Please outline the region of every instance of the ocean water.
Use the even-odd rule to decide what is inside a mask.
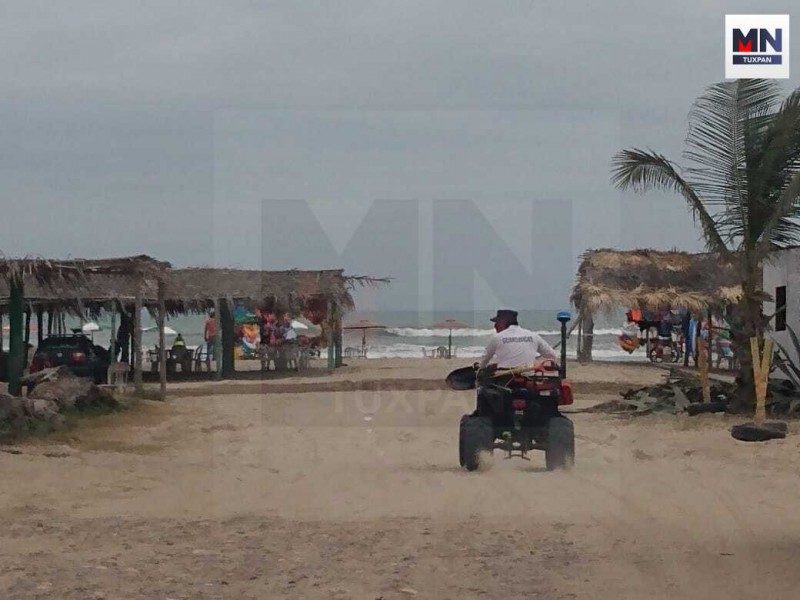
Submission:
[[[420,358],[442,346],[447,347],[449,330],[431,329],[431,323],[450,318],[469,324],[469,328],[452,330],[452,344],[457,358],[479,358],[493,329],[490,319],[495,311],[422,313],[413,311],[357,311],[346,316],[345,323],[367,318],[385,325],[387,329],[369,330],[365,334],[369,358]],[[617,340],[623,320],[621,313],[618,317],[596,322],[593,355],[596,360],[612,360],[641,361],[646,360],[643,349],[630,354],[620,349]],[[555,319],[556,311],[521,311],[519,318],[521,326],[539,333],[552,345],[560,340],[560,323]],[[203,344],[204,316],[190,315],[167,320],[167,325],[182,334],[188,346]],[[93,333],[95,342],[106,347],[110,345],[110,316],[97,321],[103,330]],[[343,331],[343,347],[361,347],[362,331]],[[158,335],[154,332],[143,332],[143,346],[150,348],[156,346]],[[576,354],[577,337],[574,333],[567,341],[567,355],[574,358]],[[147,313],[142,318],[144,328],[156,326],[154,320]],[[68,327],[81,327],[80,320],[67,320]],[[7,349],[9,335],[5,331],[2,344]],[[35,332],[30,335],[35,346]],[[174,338],[167,336],[167,342]]]

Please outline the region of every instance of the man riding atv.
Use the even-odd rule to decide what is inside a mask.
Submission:
[[[574,434],[572,422],[559,411],[561,406],[573,404],[572,390],[563,370],[555,363],[558,357],[554,349],[537,334],[519,326],[516,311],[499,309],[493,320],[496,332],[488,342],[484,356],[479,363],[451,372],[446,381],[451,389],[477,389],[477,406],[475,412],[462,416],[459,433],[459,459],[462,466],[471,471],[478,469],[482,454],[498,449],[503,450],[508,458],[517,455],[527,460],[529,450],[544,450],[547,470],[570,469],[574,462]],[[562,345],[566,340],[565,320],[559,313],[559,318],[562,322]]]
[[[499,309],[495,317],[489,319],[494,323],[495,333],[491,337],[486,347],[483,357],[478,365],[479,370],[478,375],[479,381],[483,370],[490,364],[496,364],[498,369],[510,369],[525,365],[534,365],[540,357],[558,361],[558,356],[555,350],[537,333],[520,327],[518,323],[518,314],[515,310]],[[478,387],[477,406],[473,416],[487,415],[488,408],[486,395],[482,387]]]

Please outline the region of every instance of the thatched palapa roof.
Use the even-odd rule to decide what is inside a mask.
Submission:
[[[298,270],[272,271],[209,268],[186,268],[171,271],[166,282],[165,295],[169,310],[180,312],[203,311],[212,305],[215,298],[226,299],[231,302],[249,304],[270,300],[282,306],[287,307],[316,298],[323,298],[334,303],[347,310],[354,308],[350,290],[358,283],[370,284],[375,281],[371,278],[345,276],[343,270],[302,271]]]
[[[162,276],[170,267],[169,263],[162,262],[145,255],[105,259],[70,259],[62,260],[37,257],[7,257],[0,252],[0,280],[7,282],[13,279],[21,279],[25,284],[32,283],[41,286],[53,285],[62,287],[84,285],[88,277],[101,275],[132,279],[148,279],[155,280]]]
[[[722,306],[736,301],[742,295],[735,266],[712,253],[691,254],[687,252],[646,250],[623,251],[610,249],[588,250],[583,256],[578,272],[578,278],[571,295],[571,301],[580,310],[587,310],[594,314],[600,312],[613,312],[621,308],[635,308],[656,310],[663,307],[682,308],[697,311],[713,306]]]
[[[214,305],[215,298],[244,304],[252,308],[266,301],[286,308],[300,305],[312,299],[321,299],[334,303],[345,311],[354,308],[351,292],[356,286],[372,286],[389,280],[365,276],[348,276],[341,270],[301,271],[297,270],[271,271],[213,268],[170,269],[166,263],[155,263],[167,267],[154,271],[144,269],[136,275],[119,270],[101,270],[91,265],[80,270],[63,270],[71,277],[43,277],[34,270],[19,269],[15,272],[23,275],[25,298],[27,304],[44,308],[64,310],[78,314],[96,314],[116,303],[132,303],[139,293],[146,308],[154,309],[158,303],[158,280],[164,281],[164,297],[167,310],[170,314],[205,311]],[[0,277],[0,311],[7,305],[9,293],[8,283]],[[78,261],[82,265],[101,261]]]

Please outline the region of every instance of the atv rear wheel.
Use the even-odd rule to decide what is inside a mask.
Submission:
[[[548,471],[559,470],[569,470],[573,467],[575,454],[574,429],[572,421],[567,418],[562,416],[550,418],[548,425],[548,435],[545,453],[546,467]]]
[[[486,417],[479,417],[465,414],[460,421],[459,442],[459,457],[460,465],[470,471],[478,469],[480,462],[480,452],[491,452],[494,444],[493,427],[490,419]]]

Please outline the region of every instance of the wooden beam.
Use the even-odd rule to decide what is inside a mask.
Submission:
[[[21,379],[23,372],[23,359],[24,353],[23,346],[24,340],[23,336],[24,314],[24,290],[22,280],[13,277],[9,282],[10,289],[9,308],[9,323],[10,327],[9,338],[8,373],[8,389],[10,394],[17,396],[21,394]]]
[[[53,331],[53,309],[49,307],[47,317],[47,334],[48,336],[52,335]]]
[[[137,289],[133,319],[134,359],[134,382],[136,391],[140,393],[143,389],[142,370],[143,357],[142,356],[142,333],[141,314],[143,306],[141,292]]]
[[[166,361],[165,338],[165,325],[166,311],[164,293],[164,282],[159,279],[158,286],[158,303],[157,322],[159,341],[159,367],[160,389],[160,397],[161,401],[166,401],[166,390],[167,376]]]

